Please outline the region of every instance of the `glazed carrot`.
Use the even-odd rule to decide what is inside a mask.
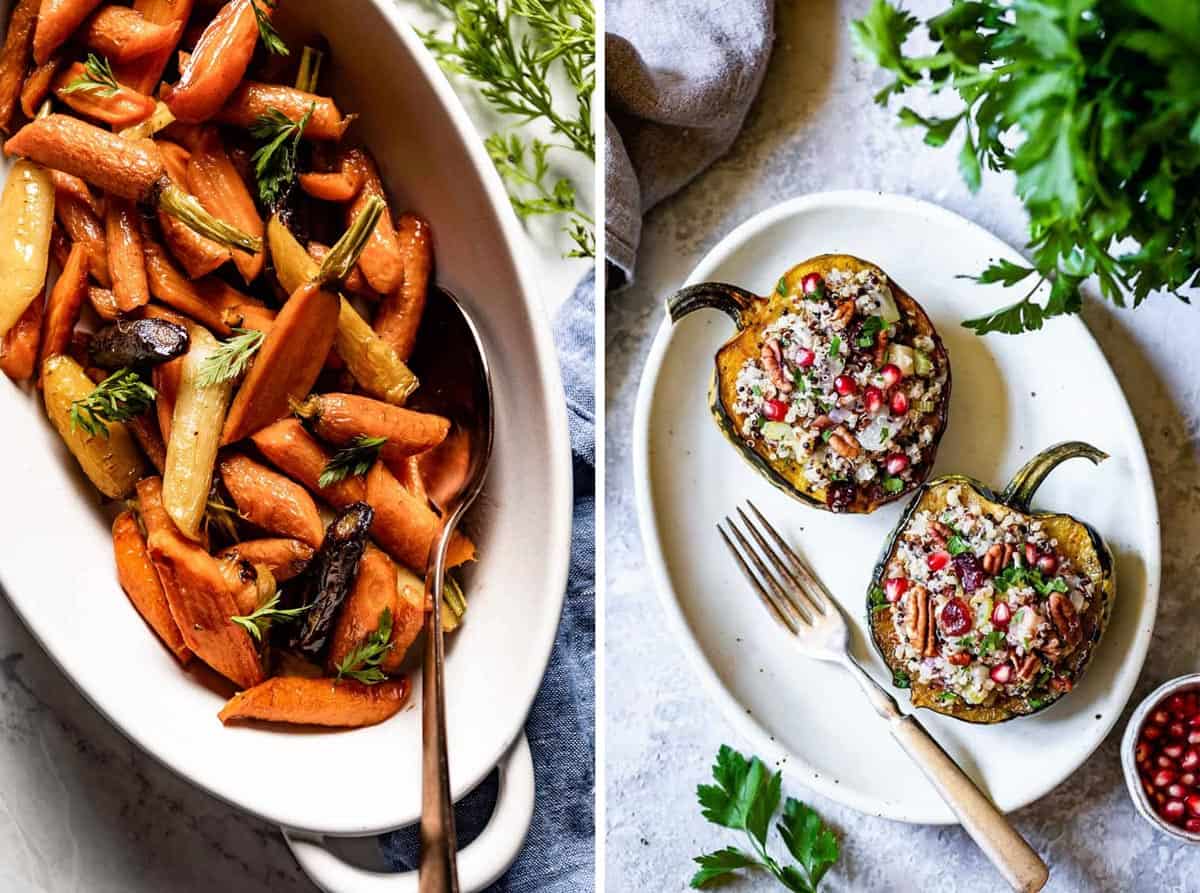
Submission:
[[[376,462],[366,479],[367,503],[376,511],[370,534],[392,557],[415,572],[424,574],[430,549],[440,529],[440,521],[436,513],[402,486],[383,462]],[[474,546],[464,535],[456,532],[449,548],[446,566],[452,567],[474,558]]]
[[[254,329],[265,333],[270,331],[274,324],[276,315],[273,311],[255,304],[246,303],[222,310],[222,320],[231,327]]]
[[[265,567],[270,570],[276,581],[282,583],[294,578],[306,570],[315,554],[315,550],[310,546],[297,540],[282,538],[268,538],[243,541],[218,553],[217,558],[221,560],[236,558],[248,561],[252,564]]]
[[[150,298],[144,258],[141,231],[137,212],[131,201],[110,196],[107,204],[106,223],[106,240],[109,270],[112,278],[112,288],[119,310],[125,314],[148,303]]]
[[[237,614],[241,616],[249,616],[264,602],[260,601],[261,590],[258,571],[252,564],[242,559],[233,557],[224,559],[217,558],[217,564],[232,595],[237,609]],[[274,589],[274,582],[272,577],[270,588]]]
[[[10,128],[13,114],[16,108],[32,53],[34,35],[41,0],[19,0],[11,10],[5,42],[0,54],[0,132],[7,134],[11,132]]]
[[[392,465],[392,471],[405,489],[423,502],[428,502],[428,495],[421,470],[420,456],[410,456],[401,463],[399,467]]]
[[[184,268],[191,279],[196,279],[214,271],[233,258],[229,248],[198,234],[169,214],[160,211],[158,217],[164,239],[172,254]],[[163,141],[156,142],[171,180],[182,188],[187,188],[191,152],[177,144]]]
[[[183,358],[181,357],[153,368],[152,383],[157,393],[155,408],[162,440],[167,443],[170,439],[175,402],[183,370]]]
[[[77,243],[72,247],[66,263],[49,295],[46,311],[40,360],[43,364],[47,358],[65,353],[71,340],[71,336],[79,320],[83,302],[87,292],[88,255],[85,246]]]
[[[450,422],[441,416],[409,410],[358,395],[337,393],[327,393],[311,396],[296,409],[296,415],[307,422],[318,437],[336,445],[346,445],[359,436],[380,437],[387,439],[380,452],[381,457],[390,464],[401,464],[405,458],[433,448],[444,440],[450,429]]]
[[[252,640],[244,629],[229,620],[237,611],[233,596],[215,559],[200,546],[184,537],[173,524],[162,503],[162,483],[159,477],[148,477],[139,482],[137,489],[142,518],[147,530],[149,555],[159,575],[169,607],[186,644],[201,660],[242,688],[251,688],[263,680],[264,673]]]
[[[187,167],[187,182],[189,189],[214,216],[232,223],[243,231],[261,239],[264,233],[263,220],[259,215],[253,198],[226,151],[218,131],[212,127],[205,127]],[[237,252],[232,258],[244,280],[249,284],[261,274],[264,264],[264,255],[261,251],[255,254]]]
[[[83,203],[98,218],[103,216],[102,202],[98,201],[88,186],[82,179],[60,171],[53,170],[49,172],[59,200],[69,197]]]
[[[415,214],[404,213],[399,220],[397,232],[403,268],[403,276],[400,286],[390,293],[385,294],[379,305],[374,322],[374,327],[381,337],[392,345],[402,360],[407,361],[412,354],[425,304],[433,260],[429,224]]]
[[[403,272],[399,243],[390,213],[386,207],[386,195],[375,163],[366,153],[358,150],[352,150],[348,155],[348,162],[362,177],[363,185],[355,199],[347,208],[346,221],[348,226],[361,215],[368,202],[375,198],[385,202],[385,209],[379,222],[375,227],[359,261],[360,268],[374,290],[386,296],[400,286]]]
[[[410,686],[407,679],[395,679],[369,686],[349,679],[335,683],[331,678],[306,678],[298,676],[276,676],[249,690],[235,694],[218,715],[222,723],[247,719],[296,724],[351,728],[375,725],[395,715],[406,703]]]
[[[354,116],[343,116],[332,98],[320,96],[283,85],[246,81],[240,84],[214,118],[218,122],[248,129],[256,123],[259,117],[275,110],[295,122],[299,122],[312,108],[312,115],[303,132],[303,138],[316,141],[340,141]]]
[[[298,181],[302,190],[309,195],[320,200],[338,203],[347,203],[357,196],[362,186],[361,172],[354,170],[341,170],[336,172],[312,172],[299,174]]]
[[[380,664],[384,672],[393,675],[399,671],[408,651],[424,628],[426,615],[431,606],[427,604],[424,579],[414,574],[406,568],[393,565],[396,571],[397,607],[393,614],[392,649]]]
[[[259,37],[255,6],[251,0],[230,0],[216,15],[205,29],[182,70],[179,83],[163,88],[163,99],[178,120],[191,123],[205,121],[218,112],[242,79],[251,60]],[[258,3],[256,12],[269,18],[274,11],[269,3]]]
[[[150,559],[145,540],[132,511],[124,511],[113,521],[112,534],[118,580],[135,609],[181,663],[187,663],[192,656],[172,615],[156,570]]]
[[[63,45],[87,18],[100,4],[101,0],[42,0],[38,13],[33,42],[34,59],[39,65],[45,62],[53,52]]]
[[[120,312],[116,302],[116,297],[110,289],[95,285],[89,285],[87,292],[88,299],[95,313],[101,318],[107,322],[115,321],[120,317]]]
[[[380,666],[386,673],[395,673],[402,663],[408,649],[421,631],[425,617],[423,584],[419,593],[414,593],[411,586],[406,586],[403,597],[398,589],[398,568],[386,554],[373,546],[368,546],[359,564],[354,586],[340,611],[329,646],[327,666],[332,672],[357,648],[378,629],[382,612],[390,611],[392,622],[391,647]]]
[[[166,447],[158,427],[157,418],[148,411],[142,415],[133,418],[126,422],[127,427],[150,462],[160,474],[164,471],[166,462]]]
[[[98,283],[106,288],[111,286],[111,281],[107,255],[107,247],[103,223],[85,204],[73,196],[56,190],[55,210],[57,218],[63,229],[72,242],[85,245],[88,251],[89,261],[89,272]]]
[[[26,160],[18,160],[10,169],[0,197],[0,333],[7,332],[23,314],[27,307],[44,289],[49,261],[49,251],[53,227],[55,194],[49,174],[45,169]]]
[[[164,248],[143,229],[143,249],[150,291],[153,297],[209,328],[224,337],[230,335],[231,327],[225,320],[225,313],[233,310],[235,319],[245,319],[252,310],[257,313],[266,311],[257,299],[242,293],[216,277],[205,277],[190,281],[173,265]],[[256,315],[255,320],[263,318]]]
[[[436,505],[442,505],[460,491],[470,467],[470,442],[466,431],[456,427],[438,447],[416,456],[422,480],[429,499]]]
[[[119,129],[134,125],[148,118],[154,112],[155,102],[152,98],[123,85],[114,90],[99,88],[80,87],[89,77],[85,63],[77,62],[64,69],[54,80],[55,95],[58,99],[82,115],[105,123]]]
[[[26,381],[33,377],[37,364],[45,306],[44,292],[32,301],[14,326],[0,339],[0,370],[13,381]]]
[[[303,487],[284,476],[241,454],[231,454],[220,460],[219,469],[226,488],[236,504],[241,517],[263,530],[285,537],[298,540],[318,549],[324,538],[324,526],[313,499]]]
[[[94,12],[83,25],[78,36],[83,44],[106,58],[112,63],[123,63],[172,48],[177,44],[183,28],[182,22],[159,24],[149,21],[133,8],[115,5],[104,5]]]
[[[325,488],[320,488],[318,480],[332,456],[303,427],[296,418],[287,418],[251,434],[251,440],[265,458],[290,477],[305,486],[309,491],[337,509],[341,509],[355,502],[364,501],[366,497],[365,481],[360,477],[348,477]]]
[[[175,43],[141,57],[134,62],[118,67],[118,80],[147,95],[155,95],[164,69],[173,54],[178,41],[178,36]],[[192,12],[193,0],[135,0],[132,7],[148,22],[163,26],[178,25],[180,35]]]
[[[62,58],[57,55],[52,57],[46,62],[32,70],[26,78],[20,94],[20,105],[23,113],[29,118],[33,118],[49,94],[54,80],[64,62]]]
[[[377,302],[380,296],[371,289],[360,269],[356,266],[343,281],[342,286],[345,291]],[[328,246],[315,241],[309,243],[307,250],[310,257],[318,264],[323,262],[329,251]]]

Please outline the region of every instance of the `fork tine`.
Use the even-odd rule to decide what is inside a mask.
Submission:
[[[802,607],[811,618],[825,613],[825,608],[821,603],[820,595],[815,596],[809,590],[808,584],[799,579],[787,563],[763,536],[753,521],[738,506],[737,511],[747,529],[758,544],[763,555],[774,562],[775,568],[789,579],[795,587],[795,592],[785,592],[785,596],[798,608]]]
[[[800,610],[798,605],[788,597],[786,590],[777,577],[764,562],[757,551],[748,542],[735,522],[727,516],[725,520],[727,526],[737,540],[743,551],[758,572],[758,577],[769,585],[775,596],[775,600],[795,620],[806,625],[812,624],[813,615],[806,611]]]
[[[798,632],[797,628],[791,618],[781,610],[770,593],[764,588],[721,525],[717,524],[717,529],[728,548],[734,557],[747,580],[758,594],[763,602],[778,622],[794,635]]]
[[[823,608],[836,603],[826,586],[807,564],[788,544],[753,503],[747,498],[747,504],[751,509],[784,553],[791,561],[795,569],[806,578],[824,600]],[[808,592],[811,596],[811,587]]]

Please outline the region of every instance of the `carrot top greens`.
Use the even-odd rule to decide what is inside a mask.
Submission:
[[[73,402],[70,411],[72,429],[81,428],[92,436],[109,437],[108,423],[123,423],[140,415],[153,405],[157,395],[156,390],[144,382],[134,370],[126,368],[117,371],[104,380],[86,397]]]

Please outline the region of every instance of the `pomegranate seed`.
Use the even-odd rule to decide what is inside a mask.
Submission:
[[[857,385],[852,377],[845,375],[840,375],[835,378],[834,383],[835,389],[839,395],[843,396],[854,395],[857,391]]]
[[[769,399],[764,403],[763,413],[770,421],[782,421],[786,416],[788,409],[787,404],[781,400]]]
[[[897,390],[892,393],[890,400],[890,407],[893,414],[898,415],[902,415],[908,412],[909,408],[909,397],[902,391]]]
[[[1147,762],[1151,754],[1150,745],[1143,741],[1137,743],[1135,750],[1135,761],[1139,764]],[[993,624],[995,622],[993,617]]]
[[[1200,697],[1194,692],[1188,692],[1184,697],[1184,707],[1185,715],[1190,716],[1197,714],[1200,710]]]
[[[1187,787],[1180,782],[1176,782],[1168,787],[1167,792],[1170,797],[1177,798],[1182,798],[1187,795]]]
[[[1193,794],[1187,797],[1185,802],[1188,809],[1194,816],[1200,816],[1200,794]]]
[[[949,564],[951,557],[949,553],[945,551],[933,551],[927,558],[927,565],[930,570],[935,572],[944,568]]]
[[[1156,764],[1163,769],[1173,769],[1176,765],[1175,761],[1164,755],[1159,755],[1156,759]]]
[[[1187,717],[1188,713],[1185,706],[1185,701],[1181,694],[1175,694],[1167,701],[1167,707],[1176,717],[1181,719]]]
[[[880,389],[873,386],[868,386],[864,391],[864,404],[867,411],[873,414],[879,412],[883,405],[884,401],[884,397],[883,393]]]
[[[1010,681],[1012,674],[1012,665],[1005,663],[993,667],[990,673],[991,680],[999,684],[1006,684]]]
[[[970,609],[961,598],[953,597],[944,606],[940,614],[940,623],[943,629],[948,635],[957,636],[963,635],[971,629],[972,619]]]
[[[1188,735],[1187,740],[1188,744],[1200,744],[1200,730],[1192,730]]]
[[[1160,709],[1155,711],[1151,716],[1151,720],[1158,725],[1165,725],[1170,722],[1170,715],[1165,711]]]
[[[1168,728],[1168,736],[1179,741],[1186,737],[1187,731],[1183,723],[1176,721],[1178,722],[1172,722]]]
[[[958,652],[951,655],[946,659],[953,665],[961,667],[969,665],[972,661],[971,655],[965,652]]]
[[[1177,778],[1176,773],[1168,769],[1162,769],[1153,776],[1153,785],[1158,788],[1165,788],[1175,782]],[[1196,814],[1200,816],[1200,796],[1194,796],[1197,802],[1197,809]]]
[[[1058,558],[1051,554],[1043,554],[1038,559],[1037,564],[1037,568],[1043,575],[1048,576],[1054,575],[1058,567]]]
[[[1200,767],[1200,752],[1195,748],[1189,748],[1183,755],[1180,761],[1180,767],[1189,772]]]
[[[889,475],[896,476],[900,474],[908,468],[909,464],[909,460],[907,456],[900,453],[889,455],[886,461],[886,469]]]
[[[795,361],[797,366],[801,368],[807,368],[813,365],[815,361],[815,352],[807,348],[799,348],[796,353],[796,357]]]
[[[885,592],[886,598],[889,603],[897,603],[909,587],[909,581],[903,577],[896,577],[887,579],[885,586]]]
[[[824,282],[822,277],[819,273],[813,272],[804,276],[801,282],[803,293],[807,295],[811,295],[816,293],[824,287]]]
[[[1191,772],[1186,772],[1180,775],[1180,782],[1187,787],[1196,787],[1196,775]]]
[[[1161,727],[1153,725],[1147,725],[1142,731],[1142,736],[1149,741],[1154,741],[1161,737],[1162,731]]]
[[[1011,620],[1012,612],[1008,604],[1004,602],[997,602],[994,607],[991,618],[992,624],[999,628],[1006,628]]]
[[[885,386],[889,388],[893,387],[903,379],[903,372],[896,364],[888,363],[883,366],[880,370],[880,374],[885,382]]]
[[[1154,788],[1152,782],[1148,779],[1143,779],[1143,787],[1147,794],[1152,797],[1155,793]]]
[[[1179,743],[1174,743],[1163,747],[1163,754],[1172,759],[1173,760],[1177,760],[1183,755],[1184,749],[1183,745]]]
[[[1200,834],[1200,818],[1189,818],[1184,825],[1185,829],[1190,833],[1196,834]]]
[[[1188,721],[1188,725],[1191,727],[1196,728],[1200,727],[1200,714],[1191,717]]]
[[[1163,816],[1170,821],[1175,822],[1183,818],[1185,810],[1184,803],[1180,800],[1176,799],[1167,802],[1163,807]]]

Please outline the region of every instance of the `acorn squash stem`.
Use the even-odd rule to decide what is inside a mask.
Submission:
[[[740,329],[742,312],[760,298],[734,285],[712,282],[688,286],[678,291],[667,300],[667,309],[672,322],[677,322],[685,316],[697,310],[709,308],[719,310],[730,316]]]
[[[1087,458],[1095,465],[1108,458],[1108,454],[1084,442],[1078,441],[1070,441],[1052,446],[1041,452],[1030,460],[1018,471],[1000,497],[1002,503],[1017,511],[1024,513],[1030,513],[1030,504],[1036,492],[1050,472],[1062,462],[1077,457]]]

